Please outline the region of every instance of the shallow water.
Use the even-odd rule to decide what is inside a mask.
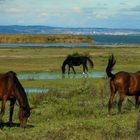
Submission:
[[[45,47],[81,47],[88,46],[86,47],[93,46],[93,44],[87,43],[35,43],[25,44],[27,43],[21,44],[12,44],[8,43],[10,44],[0,44],[1,47],[4,47],[2,46],[7,47],[40,47],[38,46]]]
[[[85,77],[92,78],[90,77],[95,78],[102,78],[106,77],[106,76],[105,72],[91,72],[87,74],[84,74],[80,73],[74,74],[72,73],[68,75],[67,72],[65,75],[53,73],[33,73],[19,74],[18,77],[19,79],[30,80],[38,80],[42,79],[40,80],[50,79],[54,79],[69,78],[83,78]]]
[[[28,94],[29,93],[46,93],[50,90],[46,89],[43,89],[31,88],[25,88],[25,92]]]
[[[115,35],[109,34],[97,34],[99,35],[93,34],[95,35],[90,35],[93,39],[94,41],[95,39],[95,43],[33,43],[25,44],[27,43],[22,44],[24,43],[19,44],[15,43],[15,44],[10,43],[4,44],[0,43],[0,47],[20,47],[18,46],[23,47],[40,47],[38,46],[47,47],[87,47],[96,45],[97,46],[103,45],[102,48],[105,45],[112,45],[113,48],[113,45],[140,45],[140,37],[139,33],[138,35],[117,35],[113,34]]]
[[[89,77],[96,78],[102,78],[106,77],[106,76],[105,72],[91,72],[87,74],[84,74],[80,73],[74,74],[72,73],[68,75],[67,72],[65,75],[53,73],[49,73],[45,72],[47,73],[30,73],[22,74],[18,74],[18,78],[24,80],[43,80],[52,79],[56,79],[69,78],[67,79],[74,78],[91,78]],[[50,90],[48,89],[32,88],[25,88],[25,90],[27,94],[30,93],[46,93]]]

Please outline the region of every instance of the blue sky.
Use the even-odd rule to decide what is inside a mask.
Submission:
[[[44,25],[48,26],[67,27],[98,27],[119,28],[135,28],[140,29],[140,0],[86,0],[0,0],[0,25]]]

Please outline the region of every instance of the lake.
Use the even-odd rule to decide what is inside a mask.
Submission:
[[[27,46],[32,47],[36,47],[40,46],[45,47],[83,47],[103,45],[140,45],[140,35],[88,35],[93,37],[92,38],[96,41],[95,42],[94,44],[86,43],[53,43],[37,44],[32,43],[34,44],[0,44],[1,48],[2,46],[7,47],[25,47]]]

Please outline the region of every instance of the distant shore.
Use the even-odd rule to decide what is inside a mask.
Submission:
[[[28,44],[24,43],[20,44],[16,43],[16,44],[9,43],[11,44],[7,43],[6,44],[4,43],[0,43],[0,48],[5,48],[3,47],[8,48],[29,48],[27,47],[32,48],[140,48],[140,45],[126,45],[128,44],[120,45],[100,45],[84,43],[49,43],[43,44],[44,43],[37,44],[39,43],[35,43],[31,44],[33,43]]]
[[[39,34],[41,35],[25,34],[0,34],[0,42],[1,44],[12,43],[19,44],[26,43],[24,44],[29,43],[92,43],[94,42],[93,38],[89,36],[75,35],[58,34],[56,35],[43,35]]]

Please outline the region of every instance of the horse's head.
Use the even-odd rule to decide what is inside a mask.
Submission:
[[[24,89],[18,79],[16,75],[17,74],[15,74],[11,72],[10,73],[10,80],[12,84],[11,89],[13,89],[13,93],[14,93],[16,98],[19,103],[20,108],[19,109],[19,115],[20,127],[25,128],[27,124],[28,117],[30,116],[30,110],[31,110],[29,105],[27,96]]]
[[[64,64],[61,68],[62,70],[62,74],[65,74],[65,68]]]
[[[24,106],[26,107],[20,107],[19,114],[20,127],[25,128],[27,124],[28,117],[30,116],[30,107],[28,106]]]

